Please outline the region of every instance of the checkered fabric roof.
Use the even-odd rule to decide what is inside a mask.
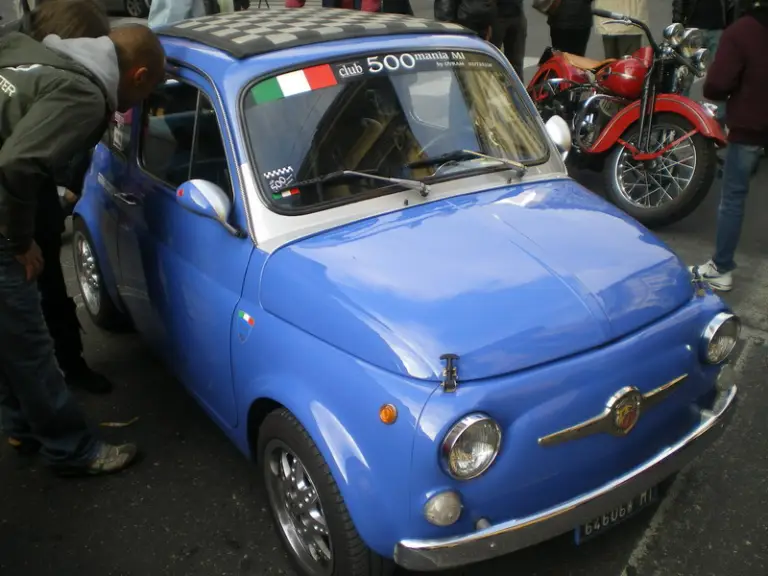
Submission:
[[[157,30],[157,34],[188,39],[225,51],[237,59],[287,48],[329,41],[383,35],[417,33],[475,34],[460,25],[397,14],[364,12],[360,10],[306,7],[300,8],[288,8],[252,9],[231,13],[225,13],[185,20]]]

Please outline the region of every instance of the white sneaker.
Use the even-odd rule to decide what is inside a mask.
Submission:
[[[722,291],[729,291],[733,288],[732,272],[727,272],[723,273],[719,272],[714,262],[711,260],[704,264],[697,266],[692,266],[688,268],[693,276],[697,275],[715,290]]]

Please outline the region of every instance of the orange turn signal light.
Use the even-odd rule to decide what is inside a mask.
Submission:
[[[380,408],[379,413],[380,420],[385,424],[389,425],[394,423],[397,418],[397,410],[395,406],[391,404],[385,404]]]

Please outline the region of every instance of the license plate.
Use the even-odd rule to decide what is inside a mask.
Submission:
[[[576,528],[574,534],[576,546],[580,544],[602,534],[655,502],[658,498],[658,491],[656,486],[638,495],[630,500]]]

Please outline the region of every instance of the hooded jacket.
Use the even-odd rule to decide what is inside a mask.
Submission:
[[[106,129],[109,115],[116,109],[119,71],[115,49],[109,38],[63,40],[53,34],[40,43],[21,33],[12,33],[0,38],[0,239],[19,254],[27,251],[35,235],[37,225],[46,225],[58,216],[53,207],[58,205],[56,186],[57,176],[67,169],[70,161],[96,145]]]
[[[768,67],[765,62],[765,55],[768,51],[768,8],[761,10],[751,11],[737,20],[723,32],[714,60],[708,71],[703,88],[704,97],[713,101],[726,101],[726,123],[729,129],[728,138],[729,142],[751,145],[768,146],[768,109],[765,105],[765,98],[768,91]]]

